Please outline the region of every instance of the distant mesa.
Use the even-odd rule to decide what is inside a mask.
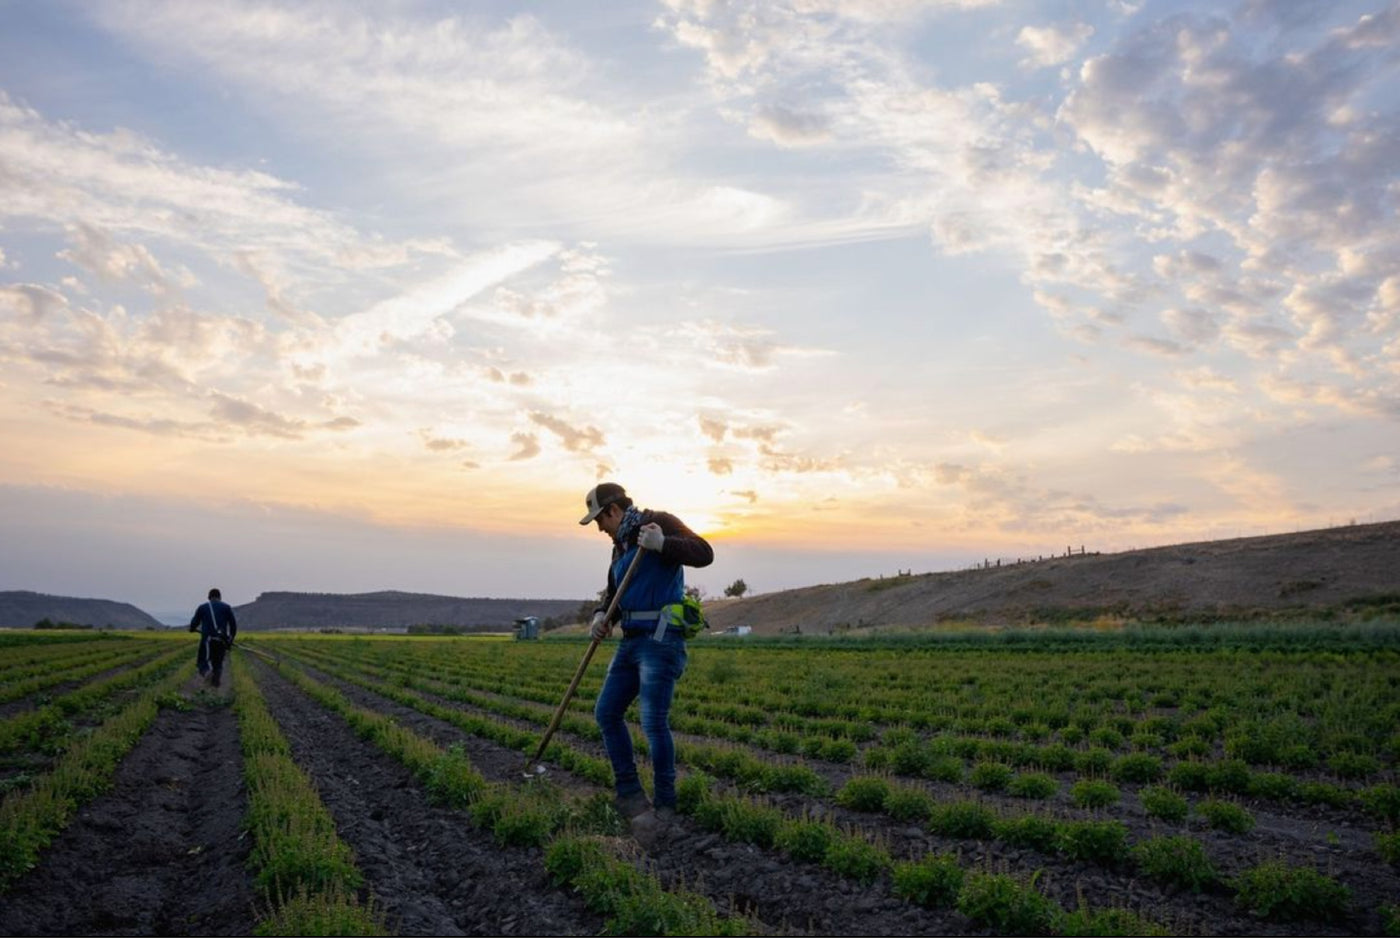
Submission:
[[[240,629],[257,630],[282,629],[373,629],[444,628],[473,631],[510,631],[516,619],[532,616],[545,623],[552,619],[561,624],[571,624],[576,619],[583,599],[557,600],[494,598],[470,598],[392,591],[355,594],[304,593],[300,592],[264,592],[254,602],[234,607]]]
[[[31,591],[0,591],[0,628],[34,628],[38,623],[46,621],[55,626],[66,625],[102,629],[163,629],[167,627],[154,617],[133,605],[109,600],[55,596]]]

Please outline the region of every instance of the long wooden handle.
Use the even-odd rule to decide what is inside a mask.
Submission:
[[[590,642],[583,658],[578,666],[568,687],[534,755],[527,764],[527,768],[540,760],[549,741],[561,722],[566,709],[574,694],[601,639],[594,636]],[[644,550],[639,546],[636,553],[613,596],[605,614],[605,621],[610,621],[622,596],[630,582],[642,556]]]

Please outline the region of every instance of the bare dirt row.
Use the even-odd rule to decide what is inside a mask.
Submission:
[[[256,922],[255,896],[246,869],[250,846],[241,830],[247,806],[236,717],[226,704],[192,685],[188,690],[195,703],[188,710],[165,709],[117,770],[112,790],[85,806],[43,855],[38,865],[0,900],[0,935],[248,935]]]

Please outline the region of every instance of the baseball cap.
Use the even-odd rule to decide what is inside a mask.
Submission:
[[[578,524],[585,525],[590,523],[609,505],[626,497],[624,487],[614,483],[601,483],[588,492],[585,499],[588,512]]]

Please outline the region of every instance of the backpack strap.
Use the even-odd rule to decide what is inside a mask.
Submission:
[[[227,641],[226,635],[219,627],[215,608],[211,599],[206,602],[210,610],[211,630],[212,636],[223,641]]]

